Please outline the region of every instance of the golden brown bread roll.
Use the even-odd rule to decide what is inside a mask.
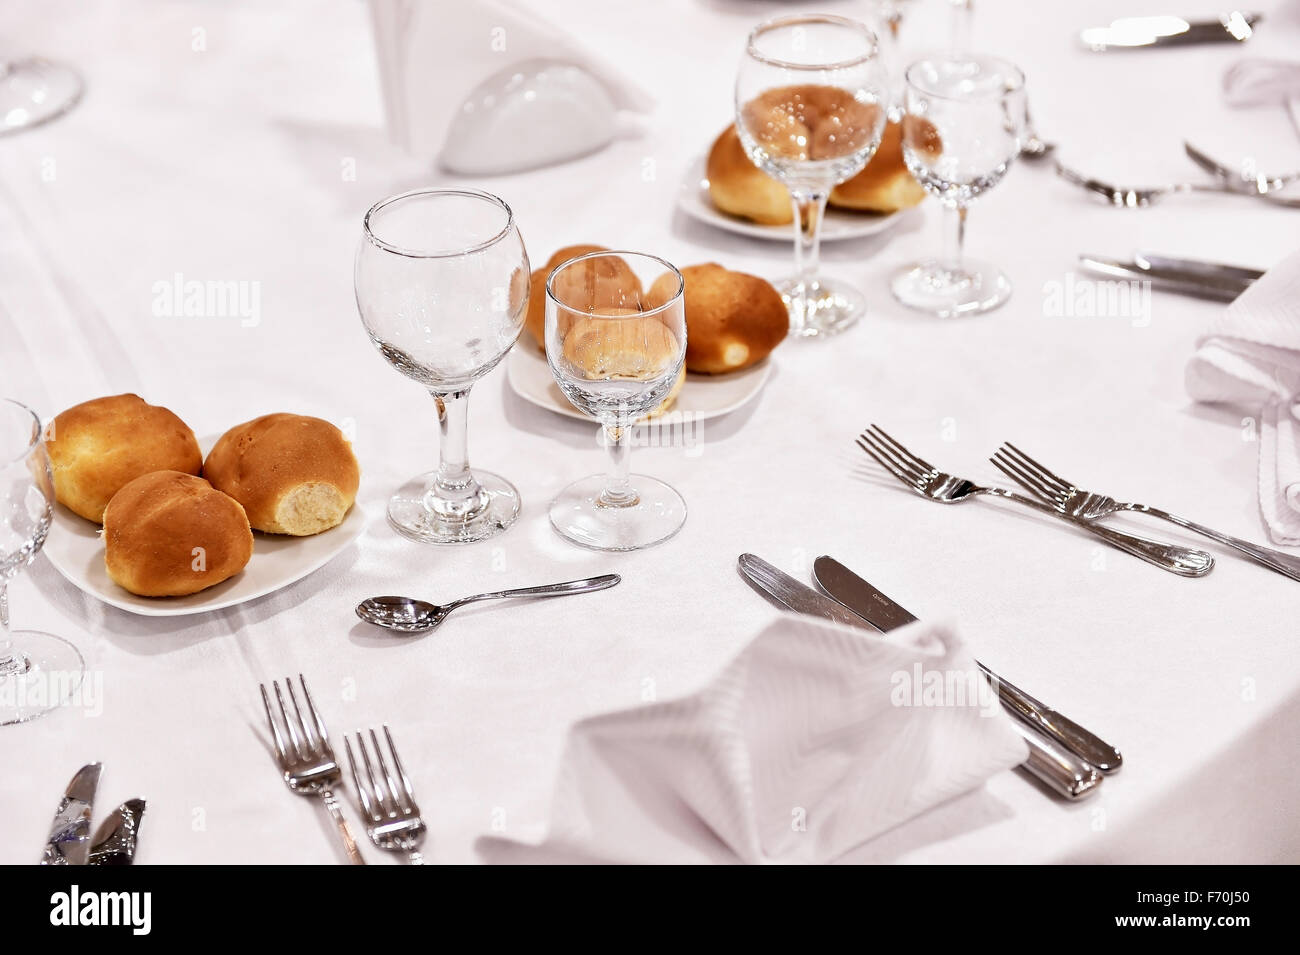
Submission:
[[[604,258],[590,261],[584,267],[575,267],[575,272],[566,274],[570,289],[588,281],[598,289],[598,298],[593,304],[599,306],[617,307],[633,304],[641,289],[640,279],[624,260],[617,258]],[[529,305],[525,323],[541,351],[545,352],[546,283],[554,269],[568,260],[594,252],[608,251],[605,247],[597,245],[574,245],[557,250],[544,266],[532,273]]]
[[[182,420],[166,408],[150,405],[138,396],[130,393],[94,399],[77,405],[56,416],[46,428],[45,437],[50,458],[57,500],[79,516],[102,524],[105,507],[118,490],[137,477],[158,470],[172,470],[198,475],[203,460],[195,435]]]
[[[244,568],[252,555],[253,539],[248,519],[239,503],[218,491],[202,478],[176,471],[162,470],[143,475],[126,484],[114,496],[104,512],[105,569],[112,580],[134,594],[151,597],[180,596],[195,593],[232,577]]]
[[[337,427],[321,418],[276,412],[233,427],[220,438],[204,462],[203,473],[212,486],[242,504],[251,526],[260,531],[297,536],[314,535],[341,523],[355,499],[360,477],[359,467],[349,442]]]
[[[886,127],[881,143],[868,165],[859,174],[833,188],[829,201],[833,206],[879,213],[890,213],[919,204],[927,193],[907,169],[902,154],[902,127],[897,123],[889,122]],[[937,131],[929,121],[915,117],[906,117],[907,122],[917,131],[908,144],[935,157],[942,150]]]
[[[687,330],[686,368],[691,372],[717,374],[739,370],[751,366],[766,357],[788,334],[789,314],[779,292],[768,282],[755,276],[728,270],[715,263],[683,267],[685,311]],[[662,292],[657,281],[648,294],[652,299]]]
[[[573,327],[565,337],[563,348],[566,360],[594,378],[619,377],[642,380],[654,377],[676,357],[679,346],[676,336],[657,316],[637,317],[639,309],[610,307],[603,310],[604,315],[628,317],[579,316],[575,318]],[[671,408],[684,384],[686,369],[683,364],[668,395],[645,417],[656,418]],[[663,279],[673,279],[670,273]]]
[[[790,194],[785,186],[759,169],[745,154],[734,124],[723,131],[711,148],[706,165],[709,193],[714,204],[723,212],[752,220],[760,224],[783,225],[793,223],[793,207]]]

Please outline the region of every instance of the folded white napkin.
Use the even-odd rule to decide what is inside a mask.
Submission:
[[[592,862],[652,863],[761,862],[813,863],[833,860],[855,846],[1025,760],[1028,749],[950,625],[917,623],[890,633],[887,639],[805,618],[785,617],[764,629],[706,687],[686,697],[589,718],[571,728],[552,805],[549,835],[537,846],[496,837],[482,837],[475,846],[487,861],[497,863]]]
[[[583,68],[605,87],[616,109],[643,113],[651,109],[655,100],[606,59],[592,52],[566,33],[511,0],[457,0],[453,3],[433,3],[422,0],[370,0],[375,42],[388,126],[393,140],[416,156],[432,159],[441,152],[452,119],[478,84],[512,65],[540,59],[559,61]]]
[[[1187,392],[1197,401],[1233,405],[1259,417],[1259,487],[1261,512],[1271,539],[1283,545],[1300,544],[1300,252],[1294,253],[1270,270],[1211,321],[1186,369]]]
[[[1240,107],[1274,104],[1282,105],[1286,108],[1297,131],[1300,132],[1300,62],[1272,59],[1246,59],[1233,64],[1226,72],[1223,79],[1225,98],[1230,105]]]

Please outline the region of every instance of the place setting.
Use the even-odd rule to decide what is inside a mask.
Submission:
[[[241,21],[212,10],[213,48],[159,59],[160,89],[121,134],[142,155],[159,153],[155,119],[172,116],[176,154],[158,157],[158,187],[96,264],[72,238],[87,220],[84,177],[106,190],[114,172],[95,165],[97,131],[138,80],[24,52],[40,18],[17,13],[11,78],[0,78],[13,181],[0,198],[13,243],[49,272],[13,269],[0,386],[0,726],[16,781],[0,788],[0,812],[21,822],[0,861],[45,867],[193,864],[272,864],[1053,864],[1089,932],[1130,911],[1104,892],[1144,877],[1082,863],[1212,865],[1300,861],[1286,738],[1300,681],[1289,646],[1300,550],[1300,263],[1286,217],[1300,184],[1300,66],[1282,55],[1298,27],[1272,11],[1114,17],[889,0],[815,10],[682,3],[652,16],[575,4],[540,12],[514,0],[475,0],[439,14],[405,0],[371,0],[330,16],[272,3],[261,16],[294,50],[219,44]],[[1076,165],[1090,127],[1072,110],[1083,96],[1140,101],[1144,123],[1181,143],[1187,178],[1144,185]],[[221,290],[253,282],[266,309],[252,325],[220,306],[181,322],[129,297],[141,274],[182,270]],[[1260,131],[1235,157],[1186,121],[1209,76],[1236,128]],[[325,102],[348,153],[328,188],[299,141]],[[1105,293],[1119,287],[1161,299],[1162,322],[1120,326]],[[195,137],[199,117],[260,165],[220,171]],[[1053,315],[1049,290],[1068,278],[1095,293],[1091,312]],[[35,329],[44,311],[85,334],[64,360]],[[178,200],[200,190],[230,205],[199,228]],[[958,910],[995,904],[993,884],[956,894]],[[274,73],[274,109],[243,94]],[[365,147],[385,134],[410,166]],[[670,459],[704,422],[711,438]],[[1186,918],[1236,915],[1187,903]],[[23,173],[58,153],[57,173]],[[1178,877],[1218,884],[1213,869]],[[1114,143],[1132,138],[1117,111]]]

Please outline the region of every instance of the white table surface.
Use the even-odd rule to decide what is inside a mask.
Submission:
[[[112,609],[76,591],[42,558],[10,587],[14,625],[60,632],[80,647],[102,692],[100,715],[67,710],[0,732],[0,863],[35,861],[61,788],[82,762],[104,760],[99,812],[132,795],[147,797],[140,863],[333,862],[339,858],[323,810],[284,791],[267,751],[257,682],[304,670],[335,733],[389,721],[426,812],[432,861],[473,861],[476,836],[540,837],[567,725],[582,716],[698,687],[775,614],[735,573],[736,554],[751,550],[802,576],[818,553],[835,554],[921,616],[955,616],[982,660],[1122,747],[1127,762],[1095,799],[1076,806],[1054,800],[1013,773],[865,846],[851,858],[906,861],[1298,861],[1300,854],[1295,728],[1300,715],[1297,584],[1225,554],[1206,580],[1179,579],[1036,517],[987,503],[945,509],[911,495],[865,464],[850,440],[870,420],[881,423],[938,463],[977,479],[998,479],[986,456],[1009,438],[1086,485],[1164,506],[1241,536],[1263,539],[1254,493],[1256,445],[1243,438],[1242,413],[1192,407],[1182,388],[1183,365],[1212,304],[1156,294],[1148,326],[1117,318],[1047,318],[1044,284],[1064,281],[1078,252],[1124,255],[1141,247],[1268,267],[1296,245],[1297,216],[1230,197],[1197,197],[1136,211],[1102,207],[1040,167],[1022,165],[972,210],[968,251],[1001,263],[1016,285],[1012,302],[992,315],[953,323],[926,319],[893,304],[885,285],[892,269],[939,247],[939,215],[929,206],[919,229],[825,249],[826,270],[858,282],[870,295],[871,316],[835,342],[787,342],[768,387],[750,406],[704,426],[702,446],[637,449],[633,467],[671,481],[689,501],[689,522],[668,545],[610,557],[568,546],[547,525],[545,503],[566,482],[604,466],[593,429],[526,404],[509,393],[502,368],[476,386],[471,404],[471,461],[509,476],[523,493],[523,516],[504,537],[459,549],[416,546],[375,518],[358,545],[297,586],[234,610],[185,619],[147,619]],[[419,184],[454,181],[386,145],[367,8],[361,3],[99,3],[9,0],[0,10],[6,52],[33,51],[79,64],[89,81],[84,103],[56,124],[0,140],[0,390],[49,416],[82,399],[130,390],[177,411],[202,435],[271,411],[290,410],[355,424],[365,506],[380,516],[389,491],[436,460],[434,414],[427,394],[386,366],[367,341],[354,309],[351,260],[364,210],[378,198]],[[536,262],[564,243],[599,242],[655,251],[682,265],[712,260],[777,279],[789,265],[789,248],[738,238],[683,219],[672,208],[681,171],[729,119],[731,78],[747,26],[779,8],[734,0],[610,6],[589,0],[541,5],[619,61],[660,99],[646,132],[572,164],[474,182],[509,199]],[[1247,50],[1222,46],[1101,57],[1077,49],[1074,31],[1132,11],[1126,3],[1025,6],[992,0],[979,4],[974,45],[1015,58],[1026,69],[1037,124],[1067,160],[1110,175],[1194,176],[1180,140],[1300,166],[1300,145],[1277,107],[1234,112],[1221,105],[1220,75]],[[608,571],[626,575],[618,590],[586,597],[463,612],[434,637],[406,642],[377,637],[351,613],[359,597],[393,591],[440,598]],[[151,286],[175,275],[261,282],[262,322],[154,317]],[[1247,51],[1282,56],[1300,38],[1300,15],[1276,11]],[[946,5],[918,4],[903,41],[917,48],[947,40]],[[1215,3],[1184,0],[1180,13],[1211,12]],[[822,5],[861,16],[866,3]]]

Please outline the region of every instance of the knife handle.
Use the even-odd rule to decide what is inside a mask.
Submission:
[[[1051,740],[1044,738],[1025,725],[1017,723],[1016,727],[1029,747],[1029,757],[1021,767],[1060,795],[1071,800],[1078,800],[1095,792],[1101,785],[1103,777],[1099,770]]]

